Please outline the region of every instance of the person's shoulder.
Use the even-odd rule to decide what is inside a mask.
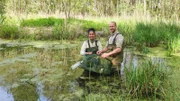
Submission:
[[[124,36],[120,33],[118,33],[117,37],[122,37]]]
[[[98,43],[100,43],[100,41],[98,40],[94,40]]]
[[[84,44],[88,43],[88,40],[86,40],[82,43]]]

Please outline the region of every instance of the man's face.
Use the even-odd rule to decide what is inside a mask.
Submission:
[[[114,33],[116,31],[116,27],[115,23],[110,23],[109,26],[111,33]]]

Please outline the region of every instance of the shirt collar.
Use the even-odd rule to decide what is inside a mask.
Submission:
[[[94,40],[90,40],[89,38],[89,42],[94,43],[95,42],[95,38]]]
[[[113,36],[118,33],[119,33],[117,30],[113,33],[111,33],[111,36]]]

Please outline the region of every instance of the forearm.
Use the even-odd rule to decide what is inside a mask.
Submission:
[[[86,53],[85,49],[86,51],[86,43],[84,42],[81,48],[80,53],[81,55],[85,55]]]
[[[83,51],[82,52],[81,50],[80,55],[85,55],[87,53]]]
[[[101,50],[101,53],[106,52],[108,50],[106,46],[105,48]]]
[[[109,57],[111,55],[113,55],[117,53],[121,52],[121,48],[116,48],[116,49],[108,53]]]

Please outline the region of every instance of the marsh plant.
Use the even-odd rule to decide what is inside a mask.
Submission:
[[[135,31],[136,27],[136,22],[132,20],[128,21],[124,21],[118,22],[118,30],[122,35],[123,33],[123,35],[125,38],[125,44],[130,45],[134,44],[133,43],[132,39],[133,41],[133,35]]]
[[[177,23],[171,23],[161,22],[157,22],[149,23],[141,22],[136,24],[136,28],[134,34],[133,33],[133,38],[137,46],[144,46],[145,43],[145,46],[149,47],[153,47],[158,46],[158,44],[162,43],[164,44],[168,44],[168,41],[170,41],[172,37],[173,38],[178,37],[178,33],[180,32],[180,28]]]
[[[169,56],[170,56],[174,53],[178,53],[180,50],[180,36],[178,36],[178,37],[170,39],[167,44],[166,49],[167,47],[167,51],[166,55]]]
[[[61,24],[62,22],[63,24],[63,19],[58,19],[50,17],[48,18],[43,18],[35,19],[31,19],[23,20],[20,25],[23,27],[26,27],[24,26],[29,27],[47,27],[54,26],[56,23],[57,22]]]
[[[19,38],[19,34],[20,36],[19,31],[19,30],[17,26],[13,25],[0,25],[0,37],[6,39],[15,39]]]
[[[130,96],[134,98],[151,98],[153,97],[154,99],[159,98],[164,98],[166,93],[166,87],[165,85],[169,82],[168,78],[170,74],[168,71],[168,68],[162,64],[158,63],[156,63],[156,64],[151,61],[144,61],[146,62],[142,62],[139,66],[135,68],[136,67],[127,68],[125,69],[126,75],[125,86],[128,91]]]

